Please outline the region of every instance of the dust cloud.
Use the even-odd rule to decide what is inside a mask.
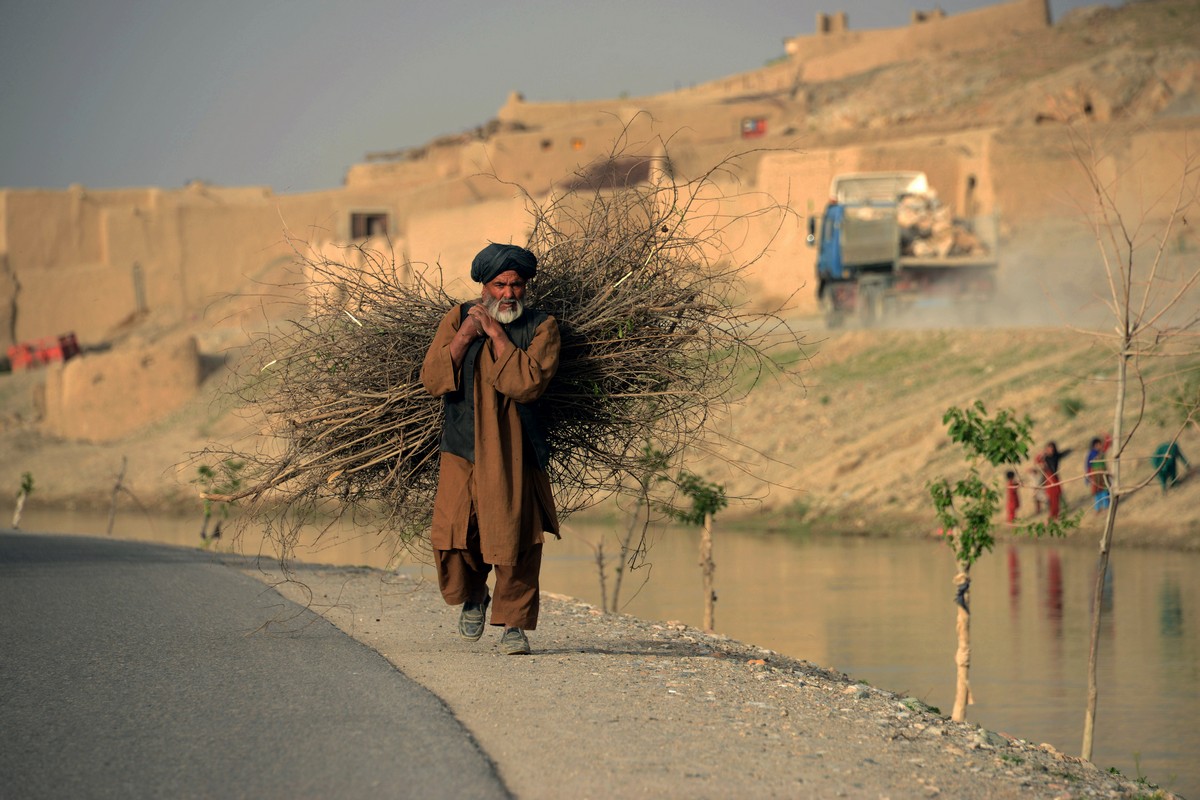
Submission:
[[[1104,255],[1092,234],[1081,225],[1064,225],[1024,231],[999,247],[994,294],[985,300],[965,300],[939,296],[915,299],[872,326],[885,329],[1006,328],[1066,327],[1093,331],[1110,330],[1114,322],[1110,287]],[[1161,307],[1175,283],[1167,273],[1158,278],[1163,285],[1152,305]],[[851,313],[843,322],[848,327],[856,327],[860,324]],[[1153,258],[1155,247],[1141,254],[1146,259]],[[1139,264],[1137,268],[1144,273],[1147,265]]]

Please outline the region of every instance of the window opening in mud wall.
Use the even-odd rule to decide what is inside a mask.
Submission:
[[[352,212],[350,221],[351,239],[363,239],[373,236],[386,234],[388,230],[388,213],[372,212]]]

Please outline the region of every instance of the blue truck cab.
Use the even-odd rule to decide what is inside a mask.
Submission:
[[[990,287],[995,263],[991,257],[952,255],[950,251],[935,253],[930,245],[922,249],[922,255],[913,255],[913,241],[921,236],[907,220],[902,224],[901,204],[922,197],[934,205],[937,194],[931,191],[924,172],[851,173],[836,176],[831,184],[830,199],[819,219],[809,216],[807,243],[817,248],[816,265],[818,300],[831,326],[839,324],[845,314],[854,313],[866,325],[874,322],[904,306],[911,306],[915,298],[960,295],[985,285]]]

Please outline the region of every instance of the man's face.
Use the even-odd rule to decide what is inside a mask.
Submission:
[[[498,275],[490,281],[483,284],[481,300],[491,316],[503,324],[509,323],[520,317],[524,310],[525,280],[514,270],[508,270]]]

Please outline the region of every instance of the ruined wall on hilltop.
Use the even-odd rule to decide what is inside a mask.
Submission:
[[[344,185],[349,188],[368,188],[383,185],[394,191],[402,191],[435,182],[461,176],[461,147],[434,147],[430,146],[393,159],[376,159],[352,165],[345,176]]]
[[[585,104],[563,103],[530,103],[512,97],[500,112],[502,120],[524,128],[524,132],[503,132],[487,139],[487,152],[496,164],[508,166],[518,162],[527,178],[544,184],[572,171],[575,165],[608,156],[616,147],[631,152],[651,152],[666,142],[674,150],[680,143],[721,142],[727,149],[742,140],[747,148],[754,147],[762,137],[801,129],[806,111],[806,97],[793,94],[792,66],[781,64],[714,82],[693,89],[628,100],[600,101]],[[743,122],[757,120],[762,126],[749,135],[743,135]],[[786,102],[780,102],[780,93],[786,94]],[[562,158],[555,154],[568,154],[572,158]]]
[[[791,94],[798,85],[801,72],[800,66],[794,59],[784,58],[761,68],[709,81],[676,91],[674,95],[683,99],[700,98],[722,95],[734,96],[756,94]]]
[[[608,99],[585,101],[529,102],[519,92],[512,92],[497,113],[497,119],[502,123],[517,127],[536,128],[545,126],[584,125],[605,117],[620,116],[619,108],[630,103],[623,99]]]
[[[510,181],[532,193],[548,192],[555,183],[571,176],[587,165],[610,154],[623,129],[628,131],[627,139],[635,151],[643,151],[652,146],[652,135],[648,124],[635,117],[627,124],[613,117],[600,117],[579,126],[564,124],[548,130],[534,130],[495,137],[486,142],[477,165],[481,170],[485,168],[502,181]]]
[[[1012,0],[992,6],[950,16],[929,15],[924,19],[900,28],[857,31],[841,28],[786,40],[786,49],[792,60],[802,64],[800,75],[805,82],[836,80],[892,63],[952,52],[991,47],[1004,38],[1046,29],[1051,24],[1047,0]]]

